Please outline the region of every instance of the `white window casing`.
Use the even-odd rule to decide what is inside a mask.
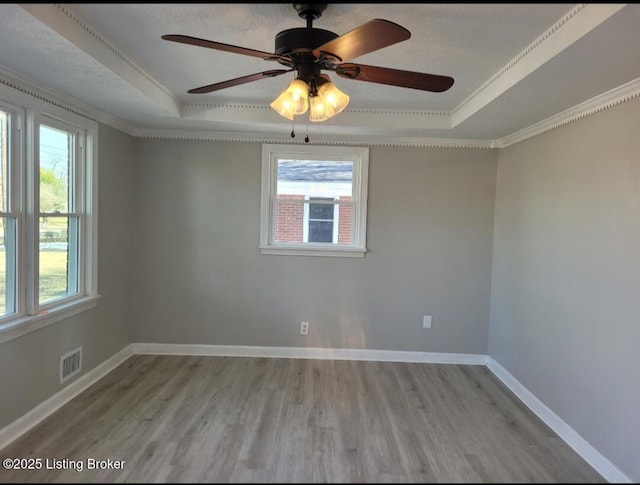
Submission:
[[[349,257],[365,257],[366,247],[367,190],[369,153],[368,147],[308,145],[263,144],[262,149],[260,248],[261,254]],[[278,180],[278,161],[301,163],[303,167],[305,162],[345,162],[352,163],[352,181],[312,182],[305,180]],[[286,203],[303,205],[305,217],[301,219],[301,240],[296,242],[276,241],[276,197],[278,193],[298,195],[299,201],[286,199]],[[334,204],[334,237],[331,243],[308,242],[308,214],[310,199],[316,197],[333,198],[333,201],[322,201],[320,203]],[[350,239],[351,243],[338,242],[339,220],[339,206],[351,207],[353,216]],[[321,193],[314,193],[314,186],[322,185]],[[340,200],[340,196],[351,195],[351,200]]]

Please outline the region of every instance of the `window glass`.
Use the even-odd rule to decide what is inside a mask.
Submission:
[[[78,265],[78,228],[77,217],[55,216],[40,217],[39,268],[39,300],[40,306],[53,300],[78,293],[77,269]]]
[[[11,314],[15,312],[16,304],[16,239],[15,218],[0,217],[0,316]]]
[[[38,277],[39,305],[46,304],[54,300],[76,294],[78,290],[79,250],[79,217],[72,214],[75,209],[73,176],[75,164],[74,148],[75,134],[43,124],[40,128],[40,166],[39,189],[40,198],[39,239],[39,272]]]
[[[71,182],[73,173],[73,152],[74,134],[41,124],[40,129],[40,213],[67,213],[73,211],[72,186]]]
[[[288,160],[284,159],[277,162],[277,197],[275,210],[276,218],[276,228],[275,241],[281,243],[291,242],[342,243],[352,240],[353,218],[346,218],[341,230],[344,236],[340,241],[334,224],[335,214],[341,202],[351,203],[353,191],[353,161]],[[308,201],[318,201],[313,204]]]
[[[11,113],[0,110],[0,317],[14,313],[16,309],[16,290],[17,286],[16,273],[16,222],[16,217],[10,214],[11,208],[11,171],[12,163],[10,151],[10,135],[9,131],[11,118]]]
[[[10,211],[9,202],[10,195],[9,194],[10,187],[9,182],[10,178],[9,145],[10,140],[9,136],[9,130],[10,114],[1,110],[0,111],[0,193],[0,212],[4,213]]]
[[[331,203],[321,204],[323,203],[308,203],[308,242],[317,242],[332,243],[337,242],[334,238],[334,214],[335,206],[332,198],[311,198],[312,201],[330,201]]]

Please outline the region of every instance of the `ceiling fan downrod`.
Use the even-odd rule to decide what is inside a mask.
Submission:
[[[321,17],[323,12],[327,9],[328,4],[293,4],[294,9],[298,12],[298,15],[302,18],[306,20],[308,29],[311,29],[313,20],[315,20]]]

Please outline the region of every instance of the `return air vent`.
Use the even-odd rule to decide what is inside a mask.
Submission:
[[[62,356],[60,360],[60,384],[64,383],[64,382],[77,374],[81,371],[82,367],[82,347],[81,347],[68,353]]]

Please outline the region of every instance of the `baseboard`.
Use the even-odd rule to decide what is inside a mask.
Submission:
[[[114,369],[132,355],[133,355],[132,346],[129,345],[123,349],[74,381],[21,417],[11,423],[0,430],[0,450],[4,448],[16,439],[43,420]]]
[[[499,379],[533,412],[555,432],[575,451],[610,483],[633,483],[631,479],[628,477],[592,446],[565,422],[533,394],[493,358],[489,357],[487,367]]]
[[[206,345],[147,343],[133,343],[132,347],[135,354],[189,355],[250,357],[283,358],[378,361],[421,363],[459,364],[472,365],[487,365],[488,356],[480,354],[465,354],[401,351],[339,348],[295,347],[273,347],[222,345]]]

